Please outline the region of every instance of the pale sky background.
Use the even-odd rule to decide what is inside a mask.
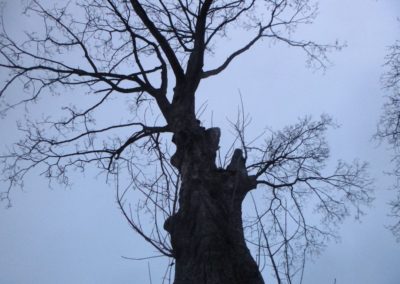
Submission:
[[[240,58],[224,73],[203,83],[199,91],[198,105],[207,100],[207,110],[203,116],[208,127],[212,111],[214,124],[222,127],[222,143],[228,143],[230,138],[226,117],[234,118],[240,101],[238,93],[242,93],[246,110],[251,114],[253,123],[248,131],[250,135],[258,133],[267,126],[277,129],[294,122],[299,117],[310,114],[316,117],[323,113],[330,114],[342,127],[329,132],[332,161],[343,159],[350,161],[356,158],[370,162],[370,172],[376,181],[376,200],[360,223],[349,218],[340,228],[341,242],[328,244],[326,250],[307,264],[304,284],[333,284],[335,277],[338,284],[400,284],[400,245],[384,226],[390,224],[388,202],[394,195],[388,188],[394,180],[382,173],[390,170],[390,154],[383,145],[379,148],[371,138],[376,129],[385,92],[381,88],[379,79],[384,70],[382,66],[387,46],[400,39],[400,24],[396,19],[400,14],[400,0],[321,0],[320,5],[320,14],[314,25],[300,30],[297,34],[299,38],[309,38],[324,42],[332,42],[337,39],[348,44],[346,48],[330,55],[333,66],[324,74],[305,68],[305,57],[302,52],[282,45],[271,46],[266,42],[259,43],[253,50]],[[105,185],[103,177],[94,178],[96,174],[88,172],[86,176],[78,175],[72,179],[74,186],[70,189],[59,188],[49,189],[46,179],[32,175],[28,177],[24,191],[16,190],[13,194],[13,206],[10,210],[0,203],[0,284],[67,284],[150,283],[148,273],[148,262],[124,260],[121,256],[134,257],[143,257],[155,254],[149,246],[133,233],[117,209],[113,187]],[[23,114],[21,109],[0,121],[1,149],[16,139],[15,120]],[[156,259],[150,262],[153,283],[159,283],[165,267],[164,262]],[[274,283],[269,279],[265,279],[266,283]]]

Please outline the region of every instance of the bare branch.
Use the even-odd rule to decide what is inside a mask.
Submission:
[[[377,131],[374,138],[381,142],[385,142],[389,145],[393,152],[392,159],[393,169],[390,175],[394,176],[395,179],[394,188],[397,192],[397,196],[390,202],[391,210],[390,216],[394,218],[394,223],[389,228],[400,242],[400,42],[398,39],[393,45],[388,48],[388,53],[385,58],[385,63],[384,65],[387,69],[381,79],[383,87],[389,92],[389,94],[383,107],[383,113],[380,118]]]

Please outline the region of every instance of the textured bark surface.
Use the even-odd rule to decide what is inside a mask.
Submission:
[[[174,283],[178,284],[245,283],[253,284],[264,283],[257,266],[246,245],[243,233],[241,205],[247,192],[256,186],[255,179],[248,176],[245,168],[244,159],[240,150],[236,150],[227,169],[218,169],[215,165],[215,158],[218,147],[220,132],[218,128],[205,129],[199,127],[186,131],[182,131],[174,135],[174,142],[178,148],[172,159],[173,164],[180,170],[182,177],[182,185],[179,200],[180,210],[165,222],[165,228],[171,235],[173,251],[176,262]]]

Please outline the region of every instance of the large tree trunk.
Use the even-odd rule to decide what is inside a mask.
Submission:
[[[172,159],[172,163],[179,169],[182,177],[182,184],[179,199],[179,211],[165,222],[165,229],[171,234],[173,252],[175,259],[175,279],[174,284],[240,284],[244,283],[253,284],[264,283],[258,268],[245,243],[242,222],[241,206],[246,193],[256,186],[254,178],[248,176],[245,167],[244,159],[240,150],[236,150],[227,169],[218,169],[215,165],[215,159],[218,146],[220,133],[218,128],[205,129],[198,126],[176,132],[173,140],[178,149]]]

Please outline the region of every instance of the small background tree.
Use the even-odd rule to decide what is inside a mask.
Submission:
[[[394,176],[396,181],[394,187],[397,192],[396,198],[390,203],[391,209],[391,215],[394,217],[395,223],[389,227],[393,233],[400,242],[400,161],[400,80],[400,41],[397,41],[388,48],[388,53],[385,58],[385,63],[386,71],[382,77],[382,85],[389,93],[386,98],[386,101],[383,107],[383,113],[380,120],[376,136],[379,140],[387,142],[393,152],[392,161],[394,168],[390,175]]]

